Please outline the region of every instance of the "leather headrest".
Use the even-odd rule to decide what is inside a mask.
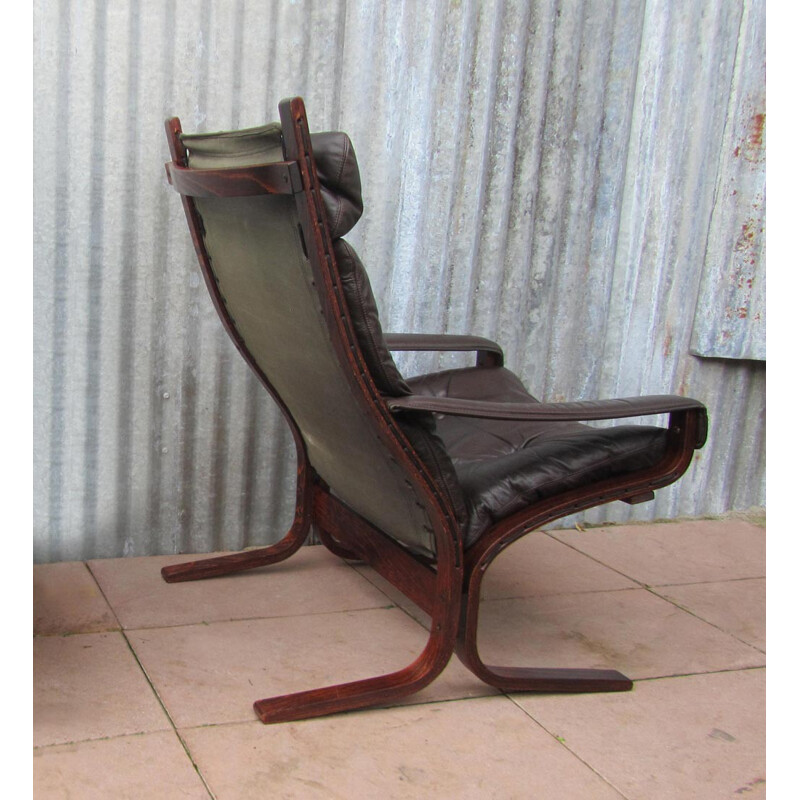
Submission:
[[[363,206],[359,168],[350,138],[344,132],[321,132],[311,134],[311,142],[324,204],[327,214],[332,239],[341,238],[353,228],[362,215]]]

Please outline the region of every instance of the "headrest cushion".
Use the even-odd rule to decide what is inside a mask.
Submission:
[[[311,142],[324,204],[327,214],[332,239],[340,238],[350,231],[361,217],[363,210],[360,175],[358,165],[353,147],[348,135],[342,132],[321,132],[311,134]]]

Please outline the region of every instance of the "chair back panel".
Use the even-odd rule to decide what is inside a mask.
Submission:
[[[435,550],[432,526],[421,497],[379,437],[375,423],[358,400],[353,382],[337,355],[323,308],[324,300],[304,248],[296,202],[292,195],[263,195],[252,197],[213,198],[197,197],[194,202],[202,222],[204,245],[228,315],[252,356],[290,412],[302,436],[311,465],[332,490],[348,506],[415,552],[433,556]],[[182,135],[190,167],[208,169],[268,163],[284,159],[279,125],[226,134]]]

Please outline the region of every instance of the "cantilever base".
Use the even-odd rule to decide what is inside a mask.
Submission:
[[[615,670],[592,669],[528,668],[501,667],[484,665],[486,672],[479,676],[486,682],[504,691],[513,691],[547,693],[582,693],[630,691],[634,683],[623,674]]]

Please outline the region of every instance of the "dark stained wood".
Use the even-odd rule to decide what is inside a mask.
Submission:
[[[557,519],[615,499],[634,497],[672,483],[687,469],[704,423],[705,412],[691,410],[671,414],[666,452],[658,464],[633,476],[604,481],[550,498],[510,516],[485,533],[467,553],[460,625],[456,648],[459,659],[477,676],[489,684],[508,691],[553,692],[623,691],[632,687],[631,681],[619,673],[602,670],[549,670],[494,667],[485,664],[478,652],[478,630],[481,584],[488,568],[501,552],[522,536]]]
[[[492,666],[484,663],[477,650],[477,633],[482,579],[490,565],[503,550],[522,536],[561,517],[613,500],[641,502],[652,497],[655,490],[676,480],[688,467],[694,449],[704,443],[707,426],[704,409],[677,410],[670,415],[667,451],[659,464],[635,475],[594,484],[537,503],[494,525],[466,553],[452,506],[409,443],[371,377],[355,335],[336,266],[313,156],[303,101],[297,97],[280,103],[285,161],[279,165],[198,171],[189,169],[178,119],[166,122],[171,158],[167,171],[182,200],[203,276],[223,325],[236,346],[280,408],[292,432],[297,451],[298,471],[295,521],[284,539],[272,547],[167,567],[162,571],[166,581],[195,580],[278,562],[298,550],[313,523],[324,545],[341,558],[364,560],[431,616],[430,636],[422,653],[406,668],[387,675],[257,701],[253,707],[263,723],[293,720],[391,703],[428,685],[444,668],[454,652],[482,680],[506,691],[572,692],[628,690],[632,681],[614,670],[553,669]],[[433,528],[437,555],[435,564],[424,563],[335,498],[309,463],[302,434],[291,413],[253,357],[220,296],[202,234],[202,223],[191,195],[224,197],[285,191],[287,176],[294,196],[307,254],[335,352],[368,424],[403,471],[426,509]],[[478,365],[502,364],[502,352],[492,343],[461,336],[460,347],[478,345]],[[403,349],[420,345],[437,349],[445,338],[397,335],[394,341]]]
[[[413,556],[384,533],[356,514],[327,492],[317,492],[314,502],[314,519],[320,530],[332,539],[335,546],[341,547],[372,567],[426,612],[432,614],[436,601],[436,571]]]
[[[650,491],[646,491],[639,494],[620,498],[620,500],[628,504],[632,505],[650,501],[655,498],[655,494],[651,489]]]
[[[545,668],[501,667],[470,663],[470,669],[486,683],[504,691],[515,691],[549,693],[583,693],[628,691],[633,688],[633,682],[626,676],[615,670],[593,669]]]
[[[280,541],[270,546],[223,556],[203,559],[164,567],[161,571],[163,579],[169,583],[197,580],[226,575],[272,564],[285,560],[295,553],[307,539],[312,519],[311,499],[312,493],[312,471],[305,463],[301,463],[298,472],[298,488],[294,522],[289,531]]]

